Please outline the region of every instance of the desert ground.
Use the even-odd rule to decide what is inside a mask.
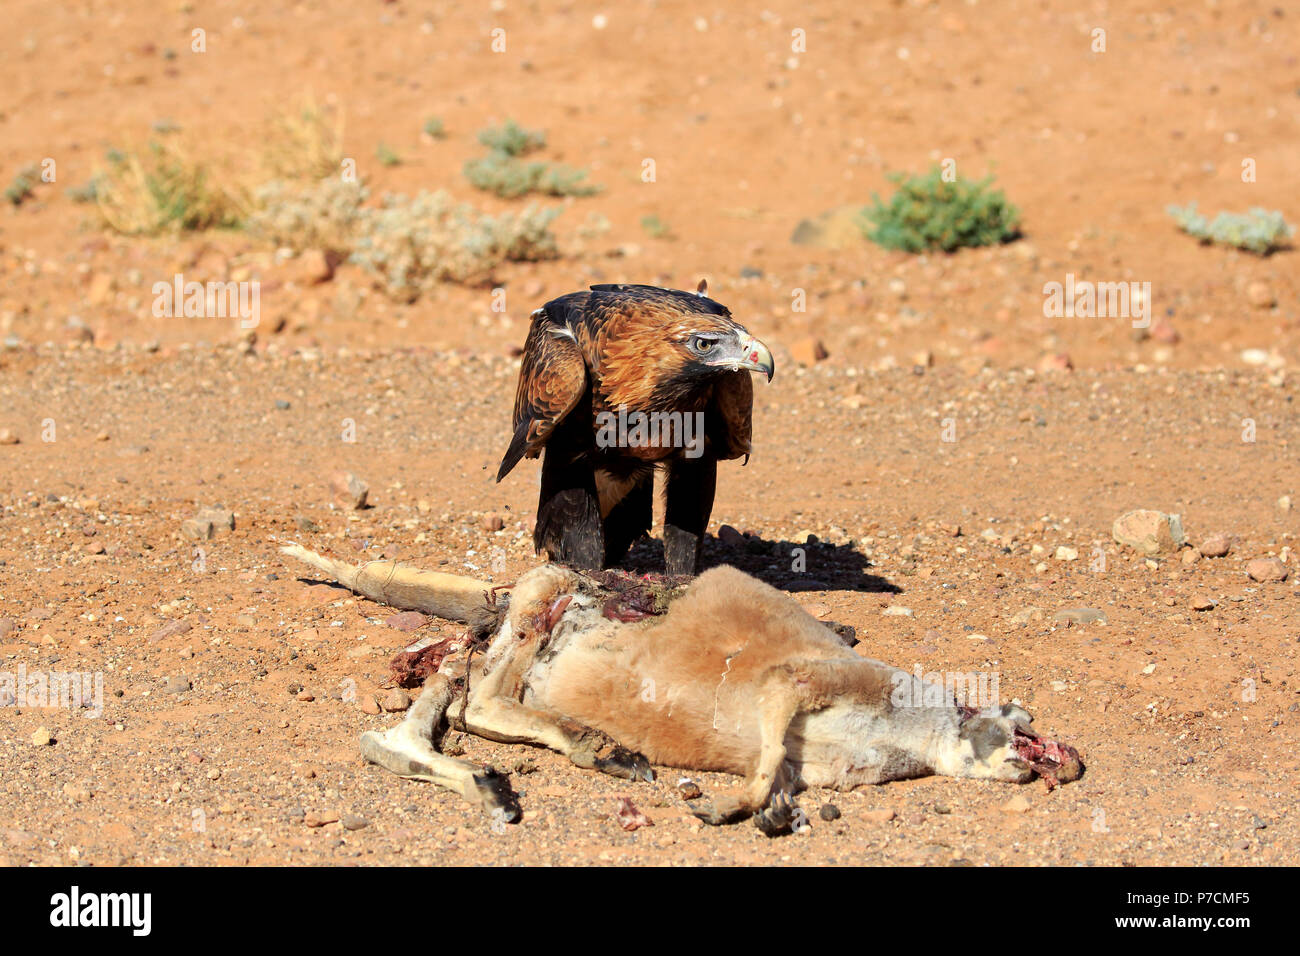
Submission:
[[[0,865],[311,864],[1294,865],[1300,861],[1298,609],[1300,277],[1294,250],[1263,257],[1179,233],[1165,206],[1195,201],[1207,212],[1264,207],[1300,219],[1300,79],[1296,12],[1274,3],[844,2],[554,4],[141,2],[49,4],[17,0],[0,32],[0,178],[53,158],[58,174],[0,212],[0,673],[88,672],[102,679],[102,711],[0,703]],[[753,458],[722,465],[706,562],[734,564],[788,591],[817,617],[854,627],[862,654],[928,672],[997,672],[1001,695],[1035,714],[1035,728],[1080,748],[1086,775],[1056,789],[934,777],[845,792],[804,791],[807,831],[771,841],[751,826],[704,827],[676,784],[688,776],[707,794],[736,784],[725,775],[658,768],[657,782],[635,784],[583,771],[549,752],[450,735],[466,757],[510,772],[525,818],[500,832],[453,793],[397,779],[359,759],[357,736],[398,722],[406,700],[386,685],[390,659],[413,639],[410,621],[285,562],[278,547],[291,541],[358,561],[381,557],[508,582],[531,566],[537,463],[496,484],[529,314],[548,299],[595,282],[645,282],[693,290],[700,281],[776,353],[775,380],[756,384]],[[307,95],[343,117],[342,145],[373,197],[439,189],[494,216],[536,203],[559,208],[553,259],[502,262],[477,281],[438,281],[407,300],[386,295],[361,265],[277,246],[236,227],[126,235],[70,194],[118,151],[167,134],[236,167],[261,148],[268,114]],[[951,159],[970,178],[991,173],[1023,217],[1018,241],[948,254],[888,252],[845,224],[894,173]],[[461,167],[483,151],[477,131],[509,119],[547,132],[545,158],[588,170],[596,195],[508,200],[472,188]],[[260,284],[260,319],[155,316],[153,286],[176,276]],[[1149,284],[1149,318],[1049,316],[1043,286],[1068,277]],[[1112,536],[1115,519],[1136,508],[1180,515],[1187,542],[1146,555]],[[366,508],[342,499],[329,483],[341,471],[369,485]],[[653,540],[636,547],[627,567],[654,572],[662,554]],[[616,814],[627,796],[654,824],[626,832]]]

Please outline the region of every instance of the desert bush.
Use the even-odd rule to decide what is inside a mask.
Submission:
[[[274,244],[301,250],[318,248],[343,255],[375,277],[387,294],[400,301],[412,301],[438,281],[473,283],[487,280],[503,261],[537,261],[558,255],[555,237],[548,227],[560,210],[530,207],[520,212],[491,216],[480,213],[468,204],[454,202],[446,192],[384,195],[378,208],[363,206],[368,194],[364,188],[332,177],[312,185],[270,183],[257,192],[258,210],[248,219],[249,232]]]
[[[316,248],[345,256],[351,253],[363,218],[362,205],[370,194],[360,183],[344,181],[340,176],[330,176],[316,182],[306,183],[275,180],[260,187],[254,192],[255,209],[247,219],[246,228],[250,234],[278,246],[300,250]]]
[[[249,209],[250,199],[246,190],[209,162],[196,159],[174,140],[163,143],[151,142],[143,151],[130,153],[110,152],[108,167],[96,174],[95,200],[103,220],[116,231],[130,235],[148,235],[170,230],[197,230],[238,225]]]
[[[385,143],[381,142],[376,149],[376,156],[381,165],[388,167],[394,167],[402,164],[401,156],[391,147]]]
[[[272,115],[262,138],[262,165],[265,179],[314,181],[339,172],[343,156],[343,120],[341,112],[322,107],[309,95],[289,107]]]
[[[658,215],[650,214],[642,217],[640,221],[643,230],[651,237],[657,239],[666,239],[672,237],[671,227],[663,221]]]
[[[415,196],[387,195],[378,209],[364,209],[351,260],[375,276],[390,296],[401,301],[413,301],[420,293],[440,281],[473,283],[489,281],[496,266],[505,261],[535,261],[558,256],[555,238],[548,227],[560,211],[531,206],[518,213],[506,213],[496,216],[484,215],[467,204],[454,202],[447,193],[422,191]]]
[[[504,198],[515,198],[531,193],[555,196],[587,196],[600,192],[600,186],[586,182],[587,171],[559,164],[521,158],[545,146],[545,136],[542,131],[528,130],[509,119],[502,127],[481,130],[477,138],[490,150],[486,156],[466,162],[463,173],[473,186]]]
[[[425,121],[422,127],[422,133],[427,136],[433,139],[440,140],[446,138],[446,134],[443,121],[437,117],[429,117]]]
[[[915,253],[935,249],[949,252],[958,248],[991,245],[1009,241],[1019,236],[1019,213],[1000,190],[991,189],[992,177],[977,181],[965,180],[945,181],[940,168],[936,165],[929,173],[921,175],[894,174],[889,177],[899,187],[886,203],[873,193],[873,205],[864,209],[860,225],[867,238],[886,248]]]
[[[39,180],[39,174],[35,165],[29,165],[21,168],[4,192],[4,197],[15,207],[19,206],[26,200],[34,195],[34,186]]]
[[[1296,228],[1287,224],[1279,211],[1270,212],[1259,207],[1253,207],[1245,214],[1221,212],[1212,221],[1197,212],[1196,203],[1192,202],[1185,207],[1173,205],[1167,207],[1167,212],[1183,231],[1196,238],[1203,244],[1230,245],[1262,256],[1287,247]]]
[[[494,152],[485,157],[468,161],[464,167],[464,174],[473,186],[504,198],[514,198],[534,192],[554,196],[586,196],[601,191],[599,186],[584,182],[588,171],[562,165],[538,161],[525,161],[501,152]]]
[[[500,127],[491,127],[481,130],[478,135],[479,142],[494,152],[502,153],[508,156],[517,157],[544,147],[546,143],[545,132],[540,130],[526,130],[512,119],[507,121]]]

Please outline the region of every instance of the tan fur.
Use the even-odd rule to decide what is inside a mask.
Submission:
[[[500,792],[467,775],[464,764],[431,751],[429,720],[443,720],[490,739],[543,745],[569,756],[573,763],[622,776],[650,778],[649,762],[683,768],[732,772],[746,778],[736,793],[720,795],[700,814],[714,824],[756,813],[800,786],[852,787],[930,773],[1024,782],[1035,774],[1011,743],[1028,732],[1029,715],[1015,706],[964,712],[949,700],[935,705],[894,704],[899,686],[909,686],[918,702],[929,685],[891,665],[861,657],[785,594],[731,567],[717,567],[698,577],[662,616],[624,624],[602,616],[609,592],[574,572],[547,564],[519,578],[508,611],[486,654],[476,660],[468,703],[448,692],[448,677],[463,673],[463,660],[447,658],[404,723],[385,733],[363,735],[363,754],[393,771],[450,786],[493,812],[501,812]],[[422,599],[425,606],[449,606],[448,595],[466,595],[467,587],[440,581],[443,593]],[[1060,780],[1074,779],[1082,767],[1063,767]]]

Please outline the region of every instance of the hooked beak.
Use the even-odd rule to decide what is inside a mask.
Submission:
[[[764,372],[769,383],[774,376],[774,359],[769,349],[755,337],[746,335],[740,342],[736,355],[723,362],[716,363],[737,370]]]

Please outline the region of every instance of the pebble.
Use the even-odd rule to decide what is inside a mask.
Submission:
[[[745,537],[739,530],[729,525],[723,525],[718,530],[717,537],[720,543],[728,547],[742,547],[745,543]]]
[[[387,617],[384,622],[386,626],[406,632],[411,632],[427,624],[432,618],[417,611],[404,611]]]
[[[354,831],[364,829],[370,825],[370,821],[361,816],[353,814],[343,814],[340,819],[342,825],[346,830]]]
[[[896,605],[890,605],[883,610],[882,614],[886,616],[893,616],[912,617],[914,613],[912,609],[904,606]]]
[[[6,637],[11,633],[15,632],[18,627],[17,622],[12,618],[0,618],[0,640]]]
[[[789,347],[790,354],[793,360],[801,365],[808,366],[814,365],[828,358],[829,354],[823,343],[815,337],[804,337],[793,342]]]
[[[303,821],[307,827],[316,828],[325,826],[332,823],[339,822],[340,816],[338,813],[330,811],[310,811],[305,814]]]
[[[367,505],[369,489],[368,485],[352,472],[336,472],[329,478],[329,488],[337,501],[351,510],[361,510]]]
[[[895,819],[897,815],[895,811],[891,809],[874,809],[864,813],[863,818],[866,822],[876,824],[881,824],[889,822]]]
[[[819,811],[819,815],[821,819],[828,822],[836,820],[841,817],[841,812],[837,806],[831,803],[827,803],[822,805]]]
[[[497,532],[503,530],[504,526],[504,520],[500,515],[494,514],[489,514],[484,517],[482,523],[484,529],[488,532]]]
[[[1112,536],[1117,543],[1131,547],[1146,556],[1176,552],[1186,542],[1180,516],[1147,509],[1140,509],[1125,513],[1115,520],[1112,529]]]
[[[1054,559],[1060,561],[1074,561],[1078,559],[1079,554],[1076,548],[1064,546],[1058,546],[1054,554]]]
[[[1256,308],[1270,308],[1276,303],[1276,298],[1271,288],[1267,282],[1260,280],[1254,280],[1247,285],[1245,292],[1247,301]]]
[[[183,676],[169,676],[164,680],[161,692],[165,694],[180,694],[190,691],[192,687],[190,680]]]
[[[1249,562],[1246,566],[1246,573],[1252,580],[1263,583],[1284,582],[1289,575],[1289,570],[1278,558],[1258,558]]]
[[[1231,551],[1231,542],[1227,535],[1222,533],[1216,533],[1206,538],[1201,544],[1198,550],[1201,555],[1208,558],[1224,557]]]
[[[20,443],[20,439],[10,429],[0,429],[0,445],[15,445]]]
[[[1001,807],[1003,812],[1012,813],[1025,813],[1029,811],[1031,807],[1030,802],[1027,797],[1022,794],[1017,794]]]
[[[382,702],[383,709],[388,712],[399,712],[407,710],[410,705],[410,699],[408,694],[403,690],[399,688],[392,688]]]
[[[1040,621],[1044,619],[1045,613],[1042,608],[1034,606],[1029,606],[1022,609],[1012,616],[1010,620],[1012,624],[1022,625],[1026,625],[1032,621]]]
[[[194,520],[211,524],[214,530],[234,531],[235,527],[235,516],[230,510],[212,507],[204,507],[197,512]]]
[[[35,746],[41,747],[50,745],[53,739],[48,728],[42,726],[32,733],[31,738],[31,743]]]
[[[1107,618],[1104,612],[1096,608],[1080,607],[1082,608],[1064,609],[1057,611],[1053,618],[1055,622],[1060,623],[1083,624],[1094,623],[1108,624]]]
[[[193,518],[182,521],[181,532],[183,536],[191,540],[201,541],[212,539],[214,532],[214,524],[210,521]]]
[[[1285,514],[1290,512],[1292,508],[1292,501],[1289,495],[1283,495],[1278,498],[1276,504],[1278,509]]]
[[[362,694],[359,703],[363,713],[374,716],[382,713],[381,708],[375,696],[371,694]]]
[[[155,642],[185,633],[191,630],[192,626],[188,621],[182,620],[175,620],[168,622],[154,632],[150,639]]]
[[[677,783],[676,787],[679,793],[684,800],[695,800],[702,796],[702,790],[696,782],[688,778],[681,778]]]
[[[1212,598],[1206,595],[1197,595],[1191,599],[1190,605],[1193,610],[1200,611],[1204,611],[1211,610],[1215,606]]]

